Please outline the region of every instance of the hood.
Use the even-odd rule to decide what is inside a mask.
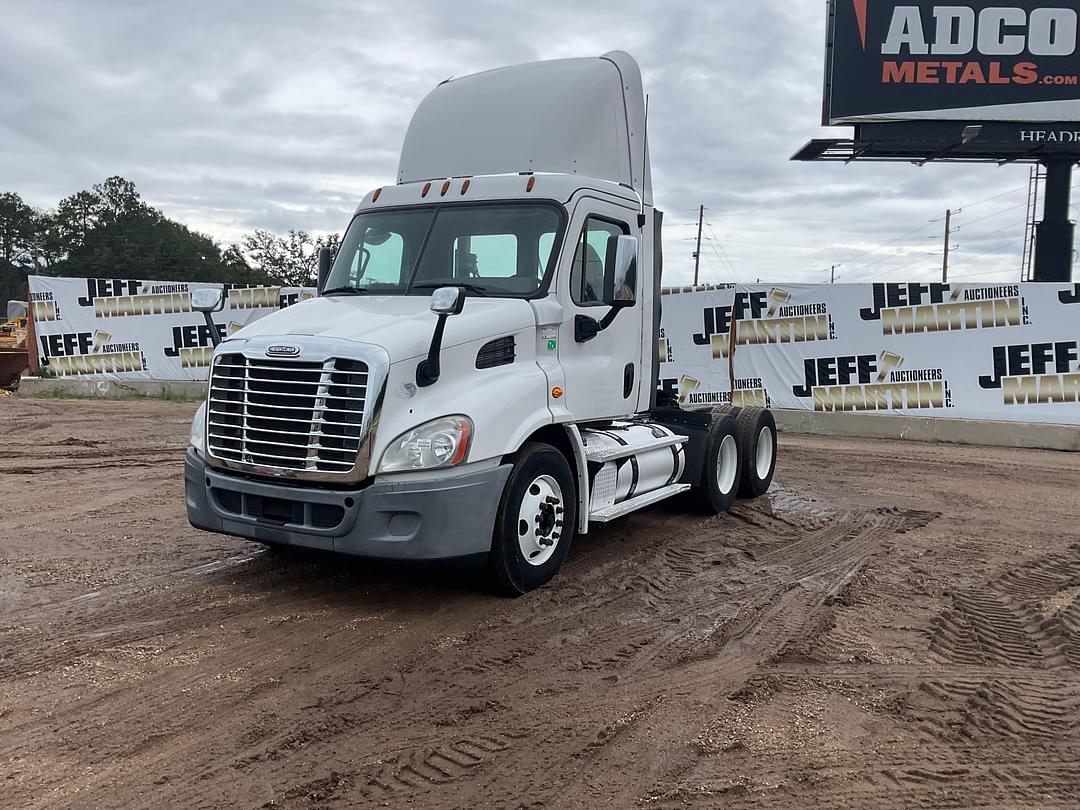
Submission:
[[[429,296],[334,296],[301,302],[252,323],[229,337],[240,339],[264,336],[316,336],[379,345],[387,351],[392,362],[418,357],[427,353],[438,317],[429,310]],[[467,297],[462,313],[448,317],[443,342],[445,348],[487,338],[495,338],[535,326],[534,313],[528,300]]]

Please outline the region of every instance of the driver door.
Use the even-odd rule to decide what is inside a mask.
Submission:
[[[637,396],[641,384],[642,328],[640,272],[633,274],[635,302],[619,312],[612,323],[589,341],[577,341],[575,321],[578,315],[601,321],[612,309],[603,302],[605,262],[614,255],[613,244],[622,235],[639,235],[632,225],[637,212],[587,196],[577,204],[570,222],[559,267],[559,294],[565,316],[560,328],[559,357],[565,380],[565,404],[575,421],[588,421],[630,416],[636,412]],[[639,243],[638,267],[641,260]]]

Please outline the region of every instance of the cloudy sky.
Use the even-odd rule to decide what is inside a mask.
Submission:
[[[666,211],[666,282],[673,284],[690,280],[697,205],[707,207],[701,280],[828,281],[830,264],[838,264],[837,281],[932,279],[940,276],[943,211],[962,207],[951,265],[955,280],[1007,280],[1019,277],[1028,177],[1027,167],[798,164],[788,158],[809,139],[833,134],[820,126],[825,0],[738,0],[594,3],[560,0],[527,3],[489,0],[372,0],[163,2],[8,0],[0,35],[0,191],[18,191],[29,203],[45,207],[114,173],[134,180],[147,201],[225,244],[256,228],[341,231],[364,193],[394,180],[399,146],[416,103],[443,78],[518,62],[627,50],[639,60],[650,100],[650,136],[656,203]]]

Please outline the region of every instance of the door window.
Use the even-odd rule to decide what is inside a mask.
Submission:
[[[586,221],[576,247],[570,278],[572,300],[580,306],[603,306],[604,264],[610,242],[629,232],[628,226],[594,217],[589,217]]]

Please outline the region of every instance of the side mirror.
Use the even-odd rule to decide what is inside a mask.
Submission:
[[[442,341],[447,317],[462,313],[465,301],[465,290],[459,287],[443,287],[434,291],[431,298],[430,309],[438,318],[429,349],[428,357],[419,364],[416,371],[416,382],[419,387],[428,387],[437,382],[441,374],[440,359]]]
[[[609,306],[620,308],[632,306],[636,301],[637,265],[638,241],[635,236],[623,235],[614,240],[609,240],[605,259],[603,301]]]
[[[220,311],[225,308],[226,296],[224,288],[202,288],[191,291],[190,296],[191,307],[193,311],[202,312],[214,347],[219,346],[221,339],[217,326],[213,323],[212,313]]]
[[[462,312],[465,299],[464,290],[459,287],[442,287],[434,291],[431,298],[430,307],[431,311],[438,315],[456,315]]]
[[[191,309],[198,312],[209,313],[220,311],[224,308],[225,300],[224,289],[208,288],[202,288],[191,291],[190,295]]]
[[[320,295],[325,288],[326,284],[333,262],[334,254],[330,247],[322,247],[319,252],[318,264],[317,289]]]

